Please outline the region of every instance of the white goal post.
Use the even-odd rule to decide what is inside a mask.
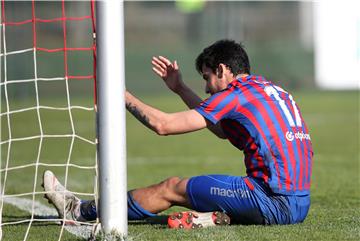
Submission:
[[[123,1],[108,0],[106,1],[98,1],[96,5],[97,15],[97,70],[98,112],[98,131],[99,169],[100,201],[99,199],[100,221],[103,229],[105,233],[115,232],[123,236],[127,237],[127,184],[126,151],[125,108],[124,93],[125,89],[124,60],[124,31],[123,8]]]

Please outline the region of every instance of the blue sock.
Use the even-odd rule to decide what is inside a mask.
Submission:
[[[150,217],[156,216],[156,214],[154,214],[142,208],[133,198],[130,192],[129,191],[127,195],[128,211],[128,220],[141,220]]]
[[[81,200],[80,209],[81,216],[86,220],[88,221],[92,221],[96,219],[97,217],[96,205],[94,200],[89,201],[87,200]]]
[[[150,217],[156,216],[156,214],[154,214],[144,209],[143,209],[133,198],[129,191],[127,194],[128,214],[128,219],[131,220],[141,220]],[[96,219],[97,218],[97,214],[95,202],[94,200],[81,200],[80,211],[81,215],[84,219],[88,221],[92,221]]]

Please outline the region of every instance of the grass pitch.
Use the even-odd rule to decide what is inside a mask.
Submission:
[[[205,229],[193,231],[170,230],[164,225],[139,222],[129,223],[129,232],[130,240],[360,240],[359,137],[359,92],[326,92],[314,91],[312,92],[297,92],[293,94],[309,127],[315,153],[314,160],[312,184],[312,204],[307,219],[301,224],[282,226],[246,226],[238,225]],[[205,130],[185,135],[162,137],[156,135],[144,127],[132,117],[127,115],[127,124],[128,189],[154,184],[172,175],[184,177],[213,173],[237,175],[243,175],[245,171],[242,154],[225,141],[218,139],[209,132]],[[32,191],[34,180],[34,166],[23,169],[11,171],[8,176],[5,188],[6,194],[11,194]],[[40,161],[49,164],[66,162],[70,143],[66,140],[44,140]],[[71,190],[79,192],[93,192],[94,169],[83,170],[73,167],[68,169],[69,177],[68,185]],[[23,165],[36,160],[38,140],[12,145],[10,165]],[[57,240],[61,230],[60,226],[53,223],[35,222],[32,226],[27,240]],[[173,96],[138,96],[144,101],[163,110],[171,112],[186,109],[180,100]],[[75,141],[70,163],[90,166],[94,165],[94,146]],[[37,134],[39,127],[33,115],[29,113],[14,119],[14,136]],[[74,111],[74,121],[77,132],[90,139],[94,137],[94,122],[92,114]],[[43,113],[43,118],[54,118],[55,122],[46,124],[43,128],[47,133],[57,133],[70,131],[68,119],[54,116],[55,113]],[[3,240],[23,240],[28,223],[3,226]],[[30,214],[10,205],[5,205],[1,222],[17,221],[30,218]],[[40,186],[42,171],[49,168],[40,165],[37,180],[37,191],[42,191]],[[64,231],[62,240],[82,240],[82,239]],[[51,168],[64,181],[65,167]],[[7,146],[2,144],[1,165],[5,166]],[[2,120],[2,140],[7,134],[6,121]],[[166,214],[183,208],[174,207],[162,214]],[[53,101],[49,104],[56,105],[62,101]],[[45,204],[40,195],[35,198]]]

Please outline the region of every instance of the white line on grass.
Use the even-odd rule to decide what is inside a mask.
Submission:
[[[34,201],[34,216],[42,217],[44,219],[51,219],[58,218],[58,215],[55,209],[46,206],[37,201]],[[32,211],[32,200],[24,198],[12,197],[7,197],[3,199],[5,203],[15,206],[21,210],[31,213]],[[69,232],[79,237],[81,237],[87,239],[91,236],[92,229],[92,225],[83,225],[79,226],[64,226],[65,229]]]

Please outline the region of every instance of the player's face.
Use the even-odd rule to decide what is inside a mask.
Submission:
[[[205,92],[211,95],[212,95],[224,89],[224,85],[222,83],[222,79],[218,77],[218,75],[214,73],[213,72],[211,69],[205,66],[203,66],[202,71],[202,76],[205,81],[206,81]]]

